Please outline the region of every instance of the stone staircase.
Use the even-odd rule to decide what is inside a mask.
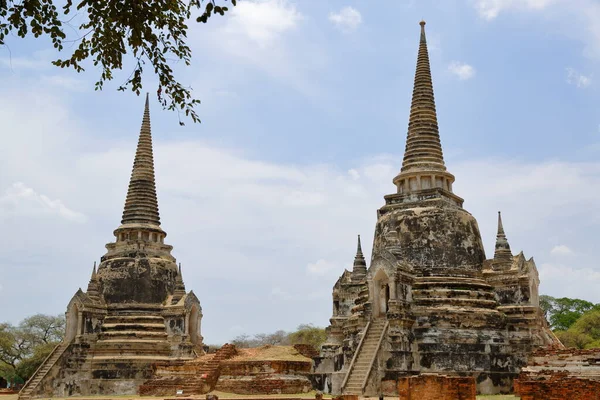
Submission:
[[[145,382],[139,389],[139,394],[145,396],[172,396],[176,394],[178,390],[182,390],[184,395],[196,394],[204,394],[214,389],[220,374],[220,365],[221,361],[231,358],[237,353],[235,346],[230,344],[225,344],[215,353],[213,357],[202,361],[191,361],[172,363],[158,366],[156,372],[156,377]]]
[[[160,309],[127,305],[129,306],[110,310],[105,318],[91,357],[91,372],[92,380],[98,385],[107,385],[109,380],[117,387],[122,382],[128,381],[130,386],[127,390],[132,390],[137,385],[152,377],[153,373],[153,364],[157,362],[165,362],[171,359],[171,346],[169,342],[164,319],[160,314]]]
[[[386,320],[383,318],[371,321],[365,336],[360,346],[357,350],[357,354],[348,372],[348,377],[342,391],[345,394],[361,395],[363,393],[364,383],[370,372],[375,357],[379,349],[380,344],[380,339],[386,327]]]
[[[102,326],[102,331],[99,335],[94,351],[93,361],[109,360],[115,358],[122,360],[129,359],[139,359],[149,355],[155,360],[168,359],[170,354],[170,347],[163,317],[159,315],[151,315],[142,312],[134,313],[117,313],[106,317]]]
[[[68,347],[71,342],[60,342],[54,349],[23,387],[19,393],[18,398],[20,400],[27,400],[32,398],[32,394],[43,379],[56,363]]]

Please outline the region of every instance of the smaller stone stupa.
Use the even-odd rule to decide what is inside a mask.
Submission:
[[[193,292],[186,293],[181,271],[171,253],[172,247],[164,242],[166,235],[160,224],[154,169],[148,97],[147,98],[121,224],[114,232],[116,241],[106,245],[107,251],[97,268],[95,263],[86,292],[78,290],[68,304],[66,314],[67,319],[66,336],[21,390],[19,398],[83,396],[93,395],[136,394],[139,385],[153,376],[153,363],[192,359],[203,352],[201,330],[202,310],[198,299]]]

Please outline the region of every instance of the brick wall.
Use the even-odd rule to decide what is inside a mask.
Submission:
[[[527,365],[515,381],[515,392],[519,394],[522,400],[600,400],[600,349],[580,350],[581,349],[552,347],[537,350],[531,356]]]
[[[543,377],[538,374],[534,374],[522,373],[515,382],[515,390],[520,396],[522,400],[600,400],[600,381],[569,376],[566,372],[545,371]]]
[[[215,389],[224,392],[240,394],[283,394],[306,393],[312,389],[312,384],[308,378],[313,364],[309,361],[260,360],[232,360],[222,362],[220,366],[220,376]]]
[[[476,400],[476,384],[473,377],[454,377],[439,375],[422,374],[417,376],[407,377],[399,379],[398,384],[399,400]]]

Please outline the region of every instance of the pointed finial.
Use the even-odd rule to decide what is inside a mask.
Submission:
[[[509,243],[506,237],[504,230],[501,216],[501,212],[499,210],[498,215],[498,220],[497,235],[495,247],[494,258],[492,264],[495,269],[505,269],[509,268],[512,264],[512,258],[513,258]]]
[[[97,275],[96,268],[96,262],[94,261],[92,276],[92,279],[95,279]]]
[[[360,235],[358,235],[357,251],[357,255],[361,255],[361,256],[363,255],[362,251]]]
[[[181,263],[179,263],[178,267],[178,271],[181,276]]]
[[[498,211],[498,229],[497,233],[498,235],[502,235],[506,234],[504,232],[501,215],[501,211]]]
[[[364,256],[362,252],[362,248],[361,244],[360,235],[358,235],[357,246],[357,252],[354,260],[352,276],[352,280],[359,281],[365,277],[367,272],[366,266],[366,262]]]
[[[420,42],[422,43],[426,43],[425,27],[426,23],[424,20],[421,20],[419,24],[420,24],[421,28]]]

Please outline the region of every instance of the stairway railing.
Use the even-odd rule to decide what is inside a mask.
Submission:
[[[374,352],[366,374],[363,382],[361,386],[361,392],[364,392],[364,390],[371,372],[373,368],[374,363],[376,359],[384,337],[388,327],[389,323],[390,322],[386,320],[385,324],[379,338],[377,346]]]
[[[354,354],[350,365],[341,387],[342,392],[344,390],[349,378],[353,368],[358,355],[362,347],[364,341],[368,333],[369,328],[371,324],[371,321],[368,321],[367,325],[365,326],[364,333]]]

